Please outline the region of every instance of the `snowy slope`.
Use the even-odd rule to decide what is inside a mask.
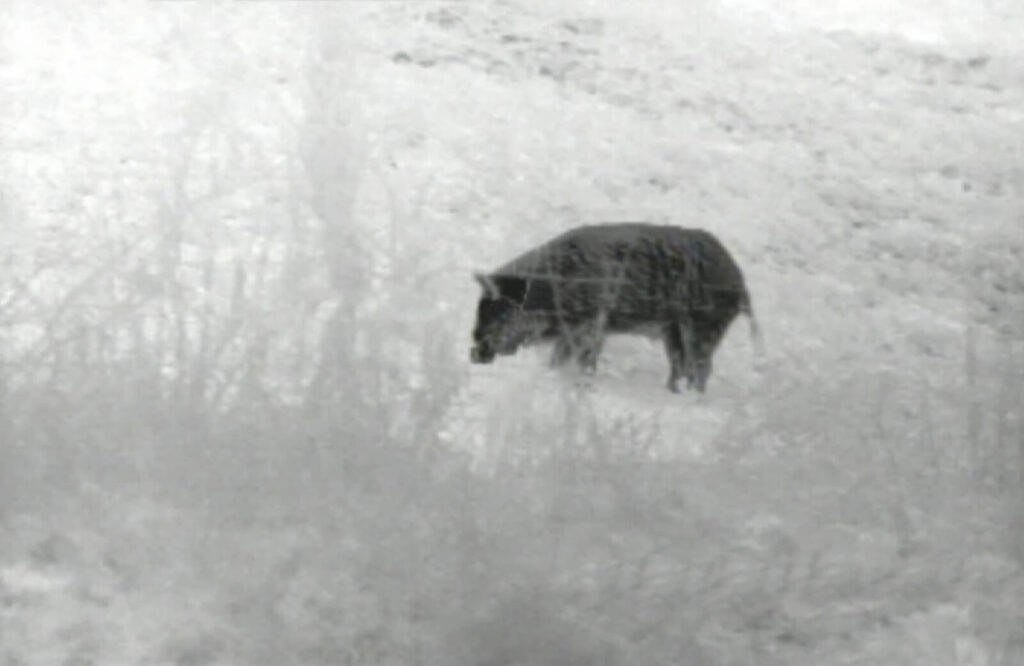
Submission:
[[[1024,662],[1024,569],[1020,487],[1024,342],[1024,71],[1022,10],[1008,0],[877,3],[734,0],[673,3],[499,1],[204,5],[158,2],[132,9],[101,1],[79,13],[15,2],[0,11],[3,22],[0,188],[3,389],[32,388],[1,404],[0,440],[0,513],[0,661],[6,664],[501,663],[913,664],[1014,665]],[[477,287],[471,277],[577,224],[640,219],[709,228],[742,264],[766,338],[766,356],[755,359],[744,321],[737,321],[718,354],[707,396],[669,395],[662,349],[644,339],[612,339],[593,379],[546,369],[544,349],[470,368],[467,350]],[[214,389],[242,376],[199,426],[180,416],[137,412],[150,395],[116,381],[148,362],[171,384],[183,371],[162,354],[209,320],[257,341],[256,361],[238,371],[231,343],[206,356]],[[66,387],[54,378],[107,339],[82,333],[123,323],[126,350],[183,311],[180,336],[129,363],[92,368]],[[302,226],[338,211],[351,247],[325,279]],[[331,362],[329,334],[350,341],[346,381],[316,409],[291,413]],[[155,277],[173,249],[183,257],[170,288]],[[377,392],[371,409],[348,411],[344,400]],[[277,411],[246,414],[245,405],[267,397]]]

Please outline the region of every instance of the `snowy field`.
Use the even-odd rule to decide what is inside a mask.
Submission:
[[[1024,40],[1024,6],[1010,0],[730,0],[227,3],[7,2],[0,7],[0,464],[0,666],[337,664],[452,665],[849,665],[1024,666]],[[706,395],[669,395],[661,345],[639,338],[611,338],[594,377],[547,369],[543,347],[479,367],[468,362],[478,288],[471,273],[491,268],[575,225],[626,219],[705,228],[718,235],[743,267],[766,341],[759,357],[740,319],[720,347]]]

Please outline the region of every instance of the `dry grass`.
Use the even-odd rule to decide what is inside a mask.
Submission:
[[[235,10],[154,4],[124,18],[122,33],[102,29],[120,9],[100,3],[71,27],[41,10],[9,10],[25,33],[48,33],[60,47],[45,55],[10,47],[0,71],[21,102],[3,101],[10,151],[2,172],[0,284],[0,658],[14,664],[44,660],[179,664],[856,663],[1016,664],[1020,657],[1024,569],[1024,438],[1019,263],[1020,155],[1015,153],[1018,56],[1001,51],[971,56],[877,37],[756,32],[698,8],[627,14],[606,3],[557,10],[534,3],[251,6]],[[744,265],[766,333],[768,355],[755,369],[745,337],[734,330],[720,353],[708,397],[669,397],[661,388],[661,352],[632,341],[614,342],[594,381],[552,374],[527,353],[483,371],[466,367],[474,288],[469,276],[583,220],[640,218],[708,227],[724,238]],[[684,22],[688,41],[655,29]]]

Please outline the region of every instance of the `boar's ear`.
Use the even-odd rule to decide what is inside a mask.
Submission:
[[[500,290],[495,280],[490,276],[480,272],[474,274],[474,277],[484,290],[485,296],[490,299],[495,299],[500,298],[501,294]]]

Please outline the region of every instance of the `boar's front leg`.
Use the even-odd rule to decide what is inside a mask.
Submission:
[[[601,353],[605,336],[605,330],[607,323],[607,314],[606,310],[601,310],[592,321],[588,322],[581,327],[581,333],[578,337],[580,348],[578,361],[582,369],[590,374],[596,372],[597,360]]]
[[[562,331],[556,338],[550,359],[550,366],[554,368],[560,367],[575,356],[576,344],[570,332],[568,331]]]
[[[603,311],[597,314],[593,319],[578,325],[564,328],[556,339],[551,359],[551,366],[556,367],[561,365],[573,358],[585,372],[592,373],[596,371],[596,365],[603,346],[605,328],[607,321],[607,314]]]

